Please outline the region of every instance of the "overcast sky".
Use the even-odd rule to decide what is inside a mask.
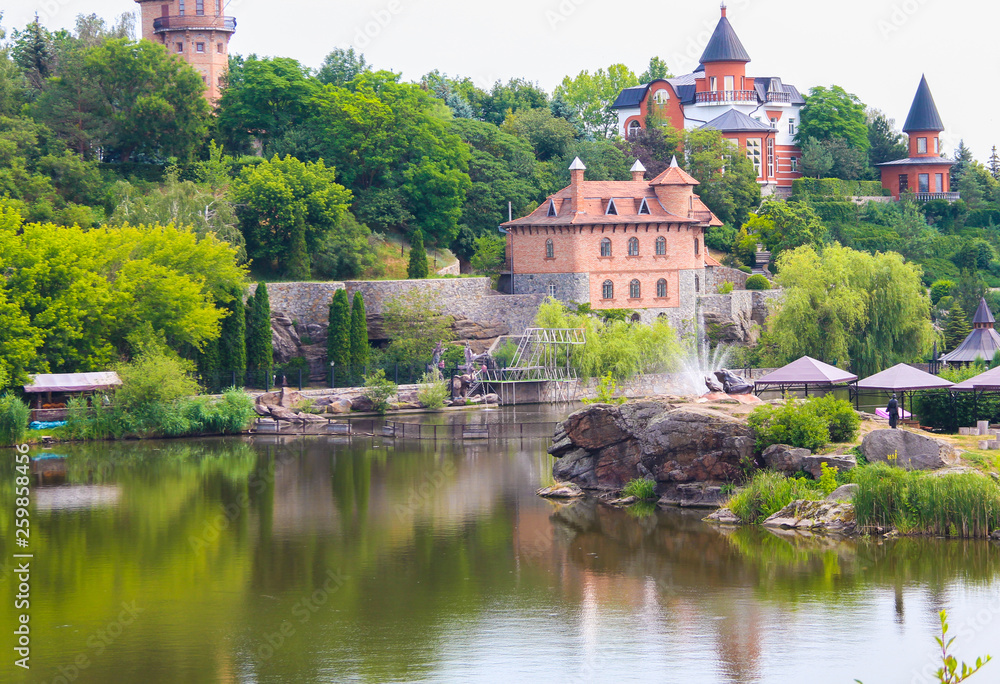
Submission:
[[[465,0],[353,0],[348,3],[323,0],[287,0],[267,3],[256,0],[230,0],[226,13],[237,17],[238,29],[230,45],[236,53],[292,57],[314,68],[333,47],[356,47],[377,67],[401,72],[406,79],[416,79],[430,70],[471,77],[480,87],[512,77],[525,77],[551,91],[564,76],[621,62],[641,74],[652,54],[662,56],[675,76],[692,70],[719,17],[718,0],[631,2],[604,0],[508,0],[488,3]],[[984,0],[841,0],[832,3],[809,0],[730,0],[728,16],[751,58],[747,75],[776,76],[806,92],[811,86],[839,84],[868,104],[884,111],[901,127],[922,73],[926,75],[944,123],[943,148],[950,155],[962,137],[978,159],[985,162],[993,144],[1000,145],[1000,135],[995,134],[1000,90],[995,84],[998,7]],[[139,8],[130,0],[5,0],[3,27],[24,26],[37,12],[48,28],[71,27],[77,14],[94,12],[108,18]]]

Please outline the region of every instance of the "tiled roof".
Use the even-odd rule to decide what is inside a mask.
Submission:
[[[727,18],[723,15],[717,25],[714,32],[699,61],[702,65],[711,62],[747,62],[751,61],[750,57],[743,46]]]
[[[700,183],[678,166],[675,156],[670,166],[650,182],[649,186],[670,185],[697,185]]]
[[[944,127],[928,85],[925,76],[922,76],[918,88],[902,130],[904,133],[924,131],[943,131]]]
[[[704,125],[700,128],[714,129],[724,132],[768,132],[774,130],[771,126],[758,121],[735,109],[731,109]]]

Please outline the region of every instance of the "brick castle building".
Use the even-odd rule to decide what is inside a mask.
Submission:
[[[797,170],[801,152],[794,141],[804,99],[795,86],[784,83],[777,77],[747,76],[746,66],[751,60],[729,21],[723,3],[720,19],[700,59],[700,66],[692,73],[622,90],[612,107],[618,111],[619,123],[618,133],[626,137],[646,127],[648,115],[679,130],[700,128],[715,129],[747,154],[754,165],[764,194],[771,194],[780,188],[790,188],[793,180],[802,176]]]
[[[577,157],[570,167],[571,184],[550,196],[530,215],[502,224],[507,233],[507,261],[502,289],[519,294],[546,294],[564,302],[589,303],[594,310],[621,308],[640,310],[639,318],[648,321],[662,313],[676,325],[694,314],[696,296],[714,282],[712,270],[721,266],[707,254],[704,244],[705,228],[722,224],[693,192],[698,182],[678,166],[675,158],[665,171],[650,181],[644,180],[645,169],[638,160],[632,168],[632,181],[585,181],[586,166]]]
[[[897,201],[902,193],[914,192],[918,201],[941,199],[952,201],[959,198],[959,194],[951,192],[950,169],[955,162],[941,155],[939,137],[944,127],[925,77],[922,77],[902,130],[908,135],[908,158],[887,162],[880,164],[882,186],[890,190]]]
[[[230,38],[236,29],[236,19],[222,15],[225,4],[222,0],[135,0],[141,6],[141,38],[165,45],[169,51],[181,57],[200,73],[206,86],[206,97],[212,104],[219,98],[219,90],[228,67]]]

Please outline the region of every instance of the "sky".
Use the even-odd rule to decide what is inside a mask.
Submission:
[[[225,14],[236,16],[238,28],[230,44],[233,53],[291,57],[314,69],[334,47],[359,49],[376,68],[392,69],[412,81],[435,68],[451,76],[470,76],[481,88],[512,77],[529,79],[550,91],[566,76],[620,62],[641,74],[653,54],[663,58],[675,76],[692,71],[719,17],[719,0],[660,0],[653,2],[610,0],[508,0],[488,3],[471,0],[353,0],[349,2],[299,0],[265,3],[258,0],[230,0]],[[804,93],[812,86],[840,85],[870,106],[882,110],[901,127],[922,74],[926,75],[946,129],[942,136],[942,148],[949,156],[962,138],[979,161],[986,161],[994,144],[1000,146],[997,111],[1000,106],[1000,89],[994,84],[996,31],[1000,7],[984,0],[728,0],[728,17],[751,57],[748,76],[778,76]],[[139,8],[131,0],[2,0],[4,28],[23,26],[37,14],[48,28],[72,27],[77,14],[94,12],[108,19]]]

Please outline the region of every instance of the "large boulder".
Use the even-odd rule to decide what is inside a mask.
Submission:
[[[669,485],[691,482],[738,480],[742,472],[741,467],[753,460],[753,441],[750,430],[743,421],[710,409],[699,407],[676,408],[667,402],[645,400],[616,405],[596,404],[576,412],[567,418],[556,432],[550,452],[559,459],[552,468],[557,480],[573,482],[585,488],[615,491],[634,478],[649,477],[657,482],[659,494],[665,492]]]
[[[798,448],[783,444],[772,444],[763,450],[762,458],[766,466],[771,469],[782,473],[793,474],[805,470],[805,462],[813,453],[807,448]]]
[[[851,534],[856,530],[856,514],[852,504],[838,501],[818,501],[798,500],[792,502],[768,518],[762,524],[766,527]]]
[[[957,460],[957,454],[952,446],[942,440],[899,429],[881,429],[872,431],[864,437],[861,447],[862,453],[869,462],[886,462],[906,469],[927,470],[935,470],[953,465]]]
[[[836,468],[840,472],[845,472],[851,470],[857,466],[857,460],[853,455],[843,454],[829,454],[827,455],[811,455],[804,459],[802,463],[802,469],[814,478],[818,480],[822,474],[822,464],[826,464],[830,467]]]

